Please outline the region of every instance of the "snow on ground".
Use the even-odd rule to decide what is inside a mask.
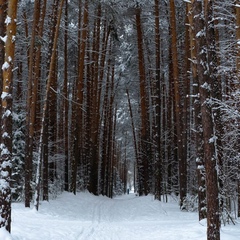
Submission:
[[[48,202],[42,202],[38,213],[34,209],[24,208],[23,203],[14,203],[12,213],[12,239],[15,240],[167,240],[206,240],[206,223],[199,223],[197,213],[180,211],[176,200],[170,199],[170,203],[164,203],[154,200],[152,196],[140,197],[136,197],[133,193],[112,199],[101,196],[97,197],[89,193],[79,193],[75,196],[70,193],[65,192],[55,200]],[[221,240],[239,240],[240,232],[239,224],[237,225],[229,225],[221,228]],[[9,236],[4,237],[6,233],[0,230],[0,240],[9,240]]]

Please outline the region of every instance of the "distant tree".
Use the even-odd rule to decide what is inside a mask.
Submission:
[[[155,41],[156,61],[155,66],[156,70],[155,77],[155,84],[156,102],[155,100],[156,108],[156,116],[155,131],[156,159],[156,167],[155,172],[156,170],[155,191],[155,198],[161,200],[161,196],[163,192],[162,189],[162,158],[163,154],[161,152],[162,147],[161,146],[161,126],[162,128],[161,121],[161,98],[162,100],[161,91],[161,84],[162,86],[161,79],[161,51],[160,44],[161,46],[160,37],[160,25],[159,0],[155,0],[154,4],[155,22]]]
[[[239,94],[239,90],[240,86],[239,82],[240,74],[240,1],[238,0],[236,2],[236,27],[237,53],[236,63],[237,75],[237,79],[236,83],[233,84],[233,92],[238,92],[238,96]],[[240,159],[238,159],[238,180],[237,186],[238,200],[238,217],[240,217]],[[240,150],[239,146],[238,148],[238,152]],[[237,138],[239,139],[239,135]],[[239,130],[239,127],[238,128]]]
[[[64,125],[63,131],[64,133],[64,153],[65,157],[64,166],[64,189],[65,191],[69,191],[69,133],[69,123],[68,125],[69,119],[69,107],[68,98],[69,94],[68,85],[68,0],[66,0],[65,3],[65,23],[64,42],[64,77],[63,92],[64,98],[63,102],[64,108],[64,117],[63,115]]]
[[[151,157],[150,152],[150,136],[149,127],[150,129],[149,122],[149,117],[147,97],[147,82],[145,64],[144,55],[143,34],[143,30],[141,17],[141,13],[142,9],[138,6],[136,9],[136,15],[135,19],[136,23],[138,51],[138,68],[139,74],[140,96],[141,122],[140,137],[140,153],[138,170],[139,174],[139,195],[145,195],[149,194],[150,190],[150,184],[149,180],[150,180],[149,172],[151,161],[150,162]]]

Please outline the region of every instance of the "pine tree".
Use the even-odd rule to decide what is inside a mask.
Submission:
[[[12,159],[12,95],[13,73],[14,56],[15,48],[16,29],[17,21],[16,22],[17,14],[17,0],[9,0],[7,8],[7,15],[5,20],[6,28],[5,51],[5,60],[2,66],[3,77],[1,99],[2,97],[2,112],[1,143],[0,148],[1,152],[0,161],[0,170],[1,174],[0,179],[0,202],[1,206],[0,211],[0,227],[5,227],[7,231],[11,232],[11,187],[10,185],[11,181]]]
[[[216,167],[217,161],[216,156],[214,128],[212,104],[212,94],[213,86],[216,76],[215,72],[216,68],[213,61],[214,53],[213,51],[215,46],[213,24],[213,11],[212,6],[213,2],[207,0],[201,3],[195,0],[194,2],[196,10],[203,18],[194,25],[196,33],[196,42],[198,70],[199,83],[200,87],[199,88],[201,107],[202,120],[203,138],[204,161],[206,170],[206,189],[207,211],[207,236],[208,240],[220,240],[219,202],[218,197],[219,192],[218,187],[218,180]]]

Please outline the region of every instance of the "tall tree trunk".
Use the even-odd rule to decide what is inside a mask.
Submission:
[[[79,54],[78,73],[77,92],[76,97],[76,101],[80,107],[81,106],[83,106],[83,94],[84,82],[85,62],[86,46],[87,42],[88,30],[88,0],[85,0],[83,18],[81,29],[82,29],[81,36],[81,40],[79,40],[80,44],[79,49]],[[76,193],[76,178],[78,162],[76,161],[80,161],[82,160],[83,152],[83,111],[82,107],[79,108],[81,109],[77,109],[76,116],[77,119],[75,131],[76,138],[75,136],[75,154],[78,154],[73,158],[72,167],[72,185],[71,190],[75,195]],[[79,18],[81,18],[81,15],[79,15]],[[78,23],[81,23],[80,19]]]
[[[30,203],[32,195],[31,189],[32,173],[32,169],[33,147],[33,142],[35,122],[36,96],[33,94],[37,94],[38,84],[36,74],[38,74],[39,69],[35,62],[36,60],[36,38],[38,34],[38,26],[40,15],[39,9],[41,0],[34,1],[34,8],[33,21],[31,38],[29,51],[28,54],[28,84],[27,103],[26,110],[27,108],[26,121],[26,129],[25,160],[25,207],[30,207]]]
[[[49,72],[47,82],[46,90],[44,98],[44,102],[42,116],[42,124],[41,128],[39,145],[38,158],[37,166],[36,181],[36,185],[34,201],[34,205],[36,209],[37,211],[39,207],[40,193],[40,187],[41,174],[43,158],[43,148],[44,144],[43,139],[44,134],[46,134],[45,124],[47,119],[47,109],[49,98],[51,83],[51,74],[54,68],[55,58],[56,58],[57,44],[61,17],[64,0],[61,0],[58,12],[58,15],[56,29],[54,38],[53,49],[51,59]]]
[[[240,76],[240,9],[239,4],[240,6],[240,0],[236,0],[236,28],[237,52],[236,62],[237,76],[237,81],[233,86],[233,91],[238,90],[240,86],[239,82]],[[238,184],[237,188],[238,198],[238,217],[240,217],[240,160],[238,160]]]
[[[42,197],[43,201],[48,201],[49,199],[49,153],[48,142],[49,144],[48,138],[48,134],[44,134],[43,139],[43,154],[42,158],[43,164],[42,173],[43,171],[42,182],[42,189],[43,187],[42,194],[43,195]],[[49,129],[48,126],[48,121],[46,121],[45,124],[44,128],[47,133]],[[47,108],[47,114],[46,118],[48,119],[48,110]],[[47,107],[48,108],[48,105]]]
[[[140,96],[141,118],[141,151],[140,156],[139,177],[140,175],[139,184],[139,194],[141,195],[145,194],[146,195],[150,192],[149,179],[149,162],[150,158],[149,153],[149,147],[150,142],[149,135],[149,125],[148,108],[146,100],[147,100],[146,87],[147,86],[146,81],[145,63],[144,59],[143,40],[143,35],[141,19],[141,10],[140,8],[136,8],[136,24],[137,32],[138,54],[138,64],[140,87]]]
[[[183,138],[182,129],[182,124],[181,119],[182,115],[181,108],[181,101],[180,103],[181,97],[180,92],[179,71],[178,60],[177,39],[176,18],[175,5],[174,0],[170,0],[170,18],[171,30],[172,46],[171,44],[172,49],[172,53],[173,75],[174,85],[175,117],[176,130],[177,136],[176,135],[177,140],[177,146],[179,174],[179,181],[180,203],[180,207],[182,207],[184,199],[185,199],[187,191],[187,164],[186,160],[183,155],[183,147],[182,136]]]
[[[203,139],[204,159],[206,170],[206,185],[207,207],[207,240],[220,240],[220,225],[219,216],[218,183],[216,164],[215,139],[214,126],[212,114],[212,105],[211,103],[212,91],[215,78],[215,71],[213,63],[211,61],[213,56],[210,48],[214,48],[214,43],[213,22],[212,1],[204,0],[204,5],[200,4],[197,0],[193,2],[197,12],[204,17],[203,21],[195,22],[194,26],[196,33],[196,43],[197,55],[198,71],[199,85],[202,119]]]
[[[63,128],[64,134],[64,158],[65,156],[64,165],[64,189],[65,191],[69,191],[69,163],[68,154],[69,150],[68,131],[69,122],[68,117],[68,91],[68,0],[65,0],[65,22],[64,41],[64,81],[63,94],[65,98],[64,101],[64,130]]]
[[[221,116],[219,111],[214,109],[212,110],[215,106],[210,107],[212,102],[208,103],[208,99],[215,98],[221,98],[221,85],[217,76],[217,62],[215,36],[214,21],[213,4],[213,0],[204,0],[205,19],[206,37],[207,52],[207,56],[208,82],[200,82],[201,86],[202,94],[200,93],[201,101],[202,105],[203,127],[203,134],[205,154],[206,172],[207,202],[207,210],[208,228],[207,232],[208,236],[208,240],[220,240],[220,217],[219,201],[218,176],[216,167],[222,160],[222,155],[221,149],[215,149],[221,145],[221,135],[222,133],[220,120]],[[206,83],[209,84],[211,90],[206,89],[202,86]],[[216,113],[216,117],[215,121],[216,125],[214,126],[213,118]],[[214,135],[218,133],[218,136]]]
[[[1,99],[2,97],[2,109],[1,142],[0,173],[1,171],[0,188],[0,200],[1,204],[0,213],[0,228],[4,227],[7,231],[11,232],[11,173],[12,151],[12,96],[13,74],[13,67],[15,47],[15,42],[17,23],[17,10],[18,0],[9,0],[8,3],[7,14],[8,18],[5,22],[6,24],[6,31],[5,52],[5,61],[2,67],[2,71],[3,77]],[[5,12],[4,6],[2,5],[4,10]]]
[[[1,38],[6,35],[6,26],[4,22],[5,22],[7,7],[7,2],[4,0],[0,0],[0,66],[2,66],[4,63],[5,50],[4,49],[4,42]],[[3,67],[0,67],[0,92],[2,92],[3,75],[2,68]],[[2,112],[1,101],[2,101],[0,98],[0,116],[2,116]],[[0,120],[0,127],[1,125],[1,118]],[[1,140],[1,135],[0,137],[0,142]]]
[[[101,193],[102,195],[106,195],[107,193],[107,183],[108,173],[107,169],[109,157],[108,152],[109,144],[108,140],[109,135],[108,137],[109,128],[108,130],[109,122],[108,115],[109,101],[110,81],[111,65],[111,61],[109,58],[108,63],[108,67],[105,91],[103,103],[103,121],[102,125],[103,123],[102,151],[101,170],[100,169],[101,175]]]
[[[91,108],[92,116],[91,123],[92,121],[91,136],[92,141],[90,145],[93,158],[90,161],[90,183],[89,190],[96,195],[98,194],[98,170],[99,156],[98,151],[100,144],[99,140],[100,122],[100,106],[101,102],[100,97],[102,96],[98,96],[99,92],[99,82],[103,80],[99,78],[100,68],[99,64],[100,50],[100,38],[101,30],[100,32],[101,25],[100,27],[102,13],[101,4],[98,4],[96,11],[97,18],[96,18],[94,26],[94,32],[92,49],[93,51],[91,56],[93,63],[91,64],[92,78],[93,80],[91,92],[92,94],[92,103]],[[109,51],[111,51],[110,48],[109,46]]]
[[[115,83],[114,85],[115,77],[115,67],[113,63],[112,70],[112,74],[111,79],[112,77],[111,83],[110,102],[108,117],[109,119],[109,134],[108,132],[109,138],[109,147],[108,152],[109,160],[108,173],[109,171],[108,182],[108,191],[107,196],[111,198],[112,196],[112,180],[113,162],[114,146],[115,136],[114,138],[115,133],[114,116],[114,101],[115,93],[114,95]]]
[[[183,81],[182,92],[183,96],[182,117],[182,156],[185,166],[182,168],[186,175],[184,180],[186,184],[186,186],[188,186],[187,182],[188,178],[188,171],[187,167],[188,163],[188,159],[189,155],[188,154],[190,134],[190,114],[189,116],[190,110],[190,103],[189,99],[190,91],[190,74],[189,76],[190,68],[190,62],[189,60],[191,56],[190,47],[189,30],[188,32],[189,20],[186,14],[185,23],[185,43],[184,47],[185,55],[185,59],[183,69]],[[190,194],[191,192],[191,186],[189,186],[188,191]],[[187,11],[187,4],[186,6],[186,13]],[[186,188],[186,192],[187,194],[187,189]]]
[[[175,139],[176,138],[175,133],[175,128],[171,127],[173,126],[173,119],[175,118],[174,109],[174,89],[173,70],[173,66],[171,58],[172,54],[172,50],[170,46],[171,42],[169,44],[169,55],[170,61],[168,66],[169,70],[169,80],[168,95],[166,99],[166,106],[169,106],[165,108],[166,119],[167,139],[165,144],[167,148],[167,153],[165,162],[167,166],[166,172],[167,170],[167,187],[168,185],[167,193],[170,194],[177,191],[173,187],[173,186],[178,184],[178,178],[175,177],[175,169],[174,165],[178,166],[175,147],[173,148],[170,142],[176,142]],[[165,82],[164,89],[167,89],[166,84]]]
[[[155,198],[159,200],[161,200],[162,190],[162,164],[161,143],[161,94],[160,96],[161,88],[161,75],[160,66],[161,62],[160,35],[160,26],[159,5],[159,0],[155,0],[155,41],[156,61],[155,65],[156,71],[155,81],[156,105],[156,128],[156,137],[155,141],[156,147],[156,170],[155,168],[156,173],[155,188]]]
[[[198,189],[198,206],[199,220],[206,218],[206,196],[205,173],[205,165],[203,161],[203,156],[202,127],[201,110],[201,106],[199,96],[199,84],[197,70],[197,65],[196,61],[197,57],[195,37],[198,29],[194,29],[194,25],[201,24],[203,25],[203,18],[200,18],[202,12],[197,12],[202,9],[196,5],[200,4],[201,6],[201,2],[197,2],[193,5],[194,0],[192,0],[192,4],[188,4],[188,14],[190,26],[189,29],[190,36],[191,56],[191,64],[193,83],[193,93],[194,119],[194,138],[196,150],[196,158]],[[193,16],[197,16],[194,19]]]

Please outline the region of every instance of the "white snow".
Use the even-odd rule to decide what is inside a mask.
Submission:
[[[8,231],[5,230],[5,228],[0,228],[0,239],[3,240],[12,240],[11,236],[8,232]]]
[[[5,24],[7,25],[11,23],[11,17],[7,16],[5,20]]]
[[[206,82],[205,83],[201,85],[201,89],[202,88],[206,89],[210,91],[211,90],[211,86]]]
[[[39,212],[34,209],[24,208],[23,203],[12,203],[12,239],[15,240],[167,240],[206,240],[206,221],[198,222],[198,214],[195,212],[186,212],[180,211],[178,204],[178,200],[169,196],[169,203],[160,202],[154,199],[153,196],[137,197],[133,193],[112,199],[101,196],[97,197],[89,193],[78,193],[75,197],[73,194],[65,192],[55,200],[48,202],[41,202]],[[240,232],[239,224],[223,226],[221,230],[221,240],[239,240]],[[8,240],[9,239],[0,237],[0,239]]]
[[[12,115],[11,114],[12,112],[8,109],[7,109],[4,114],[4,117],[8,117]],[[11,96],[9,93],[8,96]]]
[[[2,92],[1,97],[2,100],[6,98],[9,94],[8,92]]]
[[[6,132],[5,131],[2,135],[2,138],[10,138],[9,134]]]
[[[3,37],[0,36],[0,40],[2,40],[5,44],[7,40],[7,35],[6,35]]]
[[[5,70],[9,68],[10,66],[8,62],[4,62],[4,64],[2,66],[2,70]]]
[[[209,139],[209,143],[213,143],[217,140],[217,136],[214,136]]]
[[[206,32],[203,30],[200,31],[196,34],[196,38],[202,37],[206,35]]]
[[[0,181],[0,191],[4,191],[9,188],[9,184],[6,180],[1,178]],[[0,239],[2,240],[1,237]]]
[[[1,143],[0,148],[1,151],[0,156],[11,154],[10,153],[7,147],[3,144],[2,145]],[[2,164],[3,164],[6,162],[4,161]]]

